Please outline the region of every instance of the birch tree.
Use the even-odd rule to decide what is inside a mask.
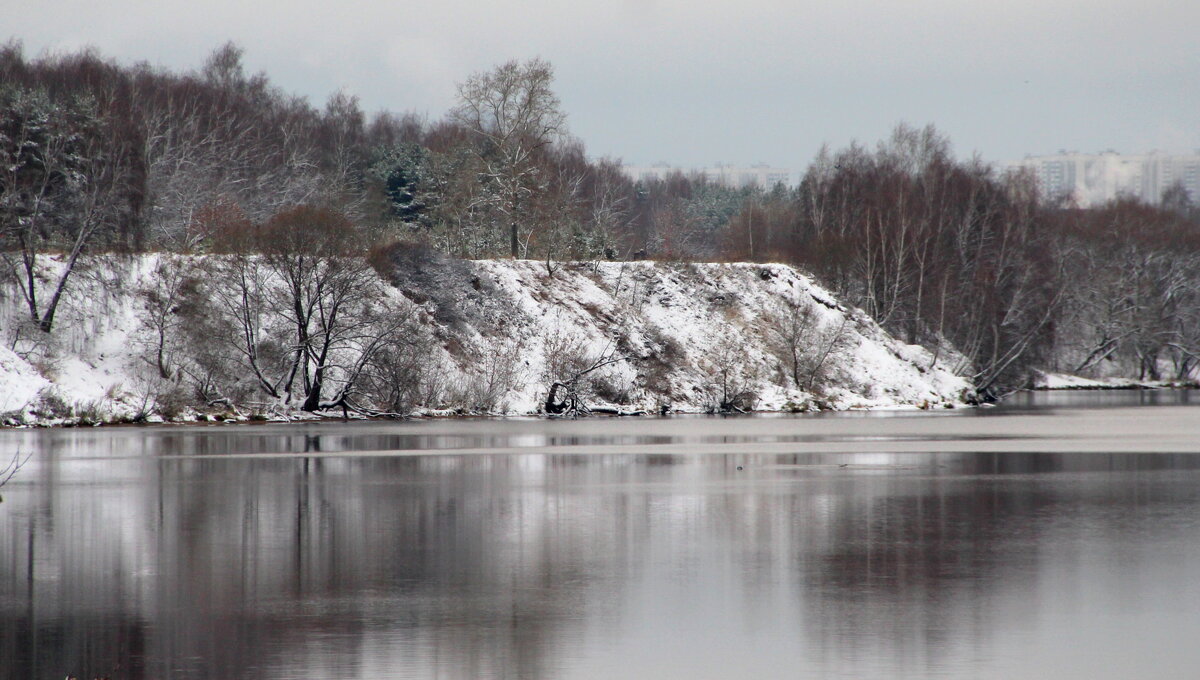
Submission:
[[[64,100],[53,98],[41,88],[8,88],[0,91],[0,242],[3,260],[22,293],[31,320],[44,332],[52,331],[56,311],[81,256],[104,229],[114,228],[128,206],[120,192],[127,188],[129,165],[118,140],[106,137],[109,132],[93,101],[83,96]],[[38,267],[42,254],[55,251],[62,253],[61,264],[48,276]]]
[[[544,182],[539,172],[537,157],[541,150],[565,134],[565,114],[561,111],[559,99],[552,91],[553,69],[548,62],[536,58],[525,62],[509,61],[487,72],[472,75],[458,87],[458,103],[451,113],[451,118],[471,131],[477,138],[476,152],[483,163],[482,178],[492,189],[489,200],[507,224],[511,257],[516,258],[522,254],[520,228],[523,210],[530,197],[540,190]]]

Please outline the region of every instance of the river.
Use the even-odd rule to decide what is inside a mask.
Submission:
[[[692,679],[851,678],[1195,678],[1200,658],[1200,395],[1188,391],[1023,394],[994,409],[789,416],[548,420],[524,419],[0,431],[0,462],[19,449],[31,457],[0,495],[0,678],[295,679],[339,678]]]

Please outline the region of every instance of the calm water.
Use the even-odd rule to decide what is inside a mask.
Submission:
[[[1200,662],[1200,413],[1194,394],[1164,393],[1036,395],[990,410],[827,417],[697,418],[555,422],[533,420],[0,431],[0,457],[19,447],[34,456],[0,494],[0,678],[372,678],[1136,678],[1195,678]]]

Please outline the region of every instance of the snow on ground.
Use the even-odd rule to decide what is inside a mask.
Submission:
[[[6,347],[0,347],[0,413],[23,410],[28,404],[35,402],[42,391],[50,386],[50,382],[40,375],[33,366]]]
[[[546,265],[535,261],[441,261],[421,264],[440,271],[412,271],[396,276],[394,296],[409,298],[435,342],[430,355],[458,390],[447,390],[441,403],[423,405],[420,413],[444,413],[475,409],[453,396],[486,383],[499,391],[485,411],[498,414],[540,413],[551,383],[568,377],[554,372],[607,357],[615,362],[587,375],[586,403],[624,411],[712,411],[730,389],[747,393],[753,409],[790,410],[951,406],[962,402],[970,387],[924,349],[897,342],[860,311],[842,306],[834,296],[791,267],[782,265],[615,262]],[[152,283],[159,255],[106,258],[79,275],[61,309],[51,341],[32,349],[19,290],[0,286],[0,410],[8,422],[63,422],[62,411],[88,412],[91,419],[115,420],[144,415],[154,386],[146,351],[143,290]],[[809,309],[806,345],[811,368],[815,354],[829,355],[809,385],[797,386],[777,345],[791,309]],[[58,265],[51,258],[42,265],[50,274]]]
[[[924,349],[897,342],[861,313],[839,305],[832,295],[789,266],[777,265],[731,264],[685,264],[642,262],[563,265],[550,274],[544,262],[482,261],[471,263],[475,276],[495,282],[491,303],[508,309],[510,328],[520,329],[508,341],[521,343],[522,368],[519,383],[509,394],[504,412],[537,412],[554,377],[548,371],[555,351],[574,340],[590,358],[614,351],[629,358],[599,372],[608,389],[599,391],[627,397],[611,403],[598,394],[591,402],[625,409],[700,412],[714,409],[721,399],[723,372],[735,386],[754,393],[756,409],[769,410],[809,409],[818,406],[837,409],[940,405],[960,402],[969,385],[940,365],[933,366],[933,357]],[[816,395],[795,387],[779,355],[770,348],[790,305],[811,308],[825,334],[840,334],[839,347],[828,359],[831,376]],[[483,354],[494,339],[477,335],[472,353]]]
[[[1061,373],[1038,372],[1033,376],[1031,388],[1037,390],[1110,390],[1133,389],[1153,389],[1179,386],[1183,383],[1176,381],[1161,381],[1141,380],[1130,378],[1113,378],[1093,379]]]
[[[149,389],[140,352],[141,304],[138,289],[148,283],[158,261],[157,254],[137,257],[112,256],[76,272],[57,312],[54,331],[48,339],[30,327],[22,296],[16,288],[7,285],[0,293],[0,336],[4,340],[7,356],[0,356],[0,415],[7,421],[48,423],[109,421],[132,418],[145,410]],[[40,262],[43,279],[55,279],[60,263],[53,256]]]

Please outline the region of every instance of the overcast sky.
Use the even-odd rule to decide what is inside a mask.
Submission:
[[[958,153],[998,161],[1060,150],[1142,152],[1155,148],[1190,152],[1200,147],[1200,3],[1195,0],[662,0],[425,0],[266,1],[0,0],[0,37],[20,39],[28,55],[89,45],[124,62],[143,61],[176,69],[197,68],[212,49],[231,39],[243,47],[249,71],[265,71],[276,85],[320,104],[338,88],[358,96],[366,110],[416,111],[438,118],[452,105],[458,80],[509,59],[540,56],[555,65],[557,86],[572,132],[586,143],[589,153],[641,164],[663,161],[680,166],[762,162],[801,170],[824,142],[838,149],[854,140],[874,145],[898,122],[933,123],[951,139]]]

